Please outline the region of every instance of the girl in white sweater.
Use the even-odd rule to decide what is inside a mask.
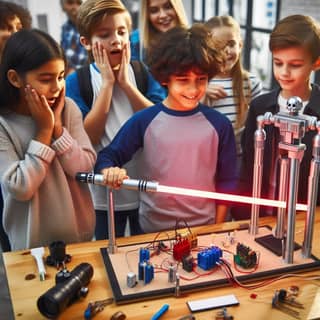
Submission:
[[[65,61],[63,51],[55,41],[47,34],[38,30],[21,30],[10,37],[4,49],[0,71],[0,174],[4,205],[2,222],[13,250],[49,245],[53,241],[61,240],[67,243],[92,240],[95,224],[95,215],[88,187],[75,181],[75,174],[79,171],[91,171],[97,157],[83,126],[81,113],[72,100],[65,98]]]

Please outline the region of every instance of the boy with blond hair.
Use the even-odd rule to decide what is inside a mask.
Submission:
[[[93,92],[93,103],[86,103],[80,91],[79,80],[79,73],[73,73],[66,78],[67,95],[76,101],[83,114],[85,128],[96,150],[99,151],[110,143],[124,122],[130,118],[135,112],[163,99],[165,90],[151,77],[148,71],[144,70],[147,75],[147,88],[145,96],[137,89],[137,74],[130,63],[130,51],[129,36],[131,29],[131,16],[120,0],[87,0],[80,6],[78,16],[78,28],[82,45],[86,48],[93,60],[90,66],[89,76],[91,80],[90,84]],[[130,230],[131,234],[141,233],[138,221],[138,211],[139,201],[137,192],[126,190],[122,190],[115,193],[115,213],[116,235],[123,237],[127,219],[130,221]],[[96,229],[96,239],[104,239],[108,236],[107,213],[107,187],[92,185],[91,189],[96,211],[97,222]],[[127,164],[127,169],[134,177],[137,164],[135,159]]]

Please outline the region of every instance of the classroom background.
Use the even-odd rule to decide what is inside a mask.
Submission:
[[[302,14],[309,15],[320,21],[320,4],[319,0],[183,0],[190,23],[197,22],[202,22],[215,15],[221,15],[228,14],[233,16],[241,24],[242,35],[245,42],[243,53],[243,61],[245,68],[249,70],[260,78],[266,91],[270,90],[275,84],[272,74],[272,68],[271,55],[268,48],[268,43],[269,35],[276,22],[283,17],[293,14]],[[60,0],[8,0],[27,7],[30,11],[33,19],[33,26],[49,33],[58,41],[60,40],[61,25],[66,21],[66,16],[63,12],[60,5]],[[138,27],[139,0],[122,0],[133,16],[134,28]],[[320,72],[314,75],[314,81],[320,83]]]

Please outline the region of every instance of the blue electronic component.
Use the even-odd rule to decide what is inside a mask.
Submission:
[[[208,248],[198,253],[197,259],[198,265],[201,269],[205,270],[209,270],[213,268],[216,264],[216,263],[220,261],[220,259],[222,256],[222,250],[218,247],[215,246]]]
[[[140,248],[139,254],[138,273],[138,279],[144,281],[145,285],[151,282],[154,277],[154,269],[153,265],[149,262],[150,257],[150,253],[149,249],[144,248]]]
[[[151,263],[147,263],[145,266],[144,273],[145,277],[144,278],[144,283],[147,284],[151,282],[154,277],[154,268],[152,264]]]
[[[138,280],[144,280],[145,278],[145,271],[146,263],[144,260],[143,262],[139,262],[138,267]]]
[[[149,249],[144,248],[140,248],[139,255],[139,262],[148,261],[150,258],[150,253]]]

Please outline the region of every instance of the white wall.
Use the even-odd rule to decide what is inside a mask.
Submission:
[[[38,23],[39,19],[39,15],[45,15],[46,17],[48,30],[43,30],[48,32],[52,36],[54,37],[56,41],[60,42],[60,32],[62,24],[66,21],[66,16],[63,12],[60,5],[60,0],[28,0],[27,6],[31,13],[33,23],[33,27],[40,28]]]
[[[30,11],[32,18],[32,26],[35,28],[39,28],[47,32],[53,36],[59,43],[60,39],[60,32],[62,24],[66,21],[66,16],[63,12],[60,5],[60,0],[5,0],[7,1],[16,3],[25,7]],[[46,22],[47,28],[42,28],[39,24],[39,16],[42,16]]]

